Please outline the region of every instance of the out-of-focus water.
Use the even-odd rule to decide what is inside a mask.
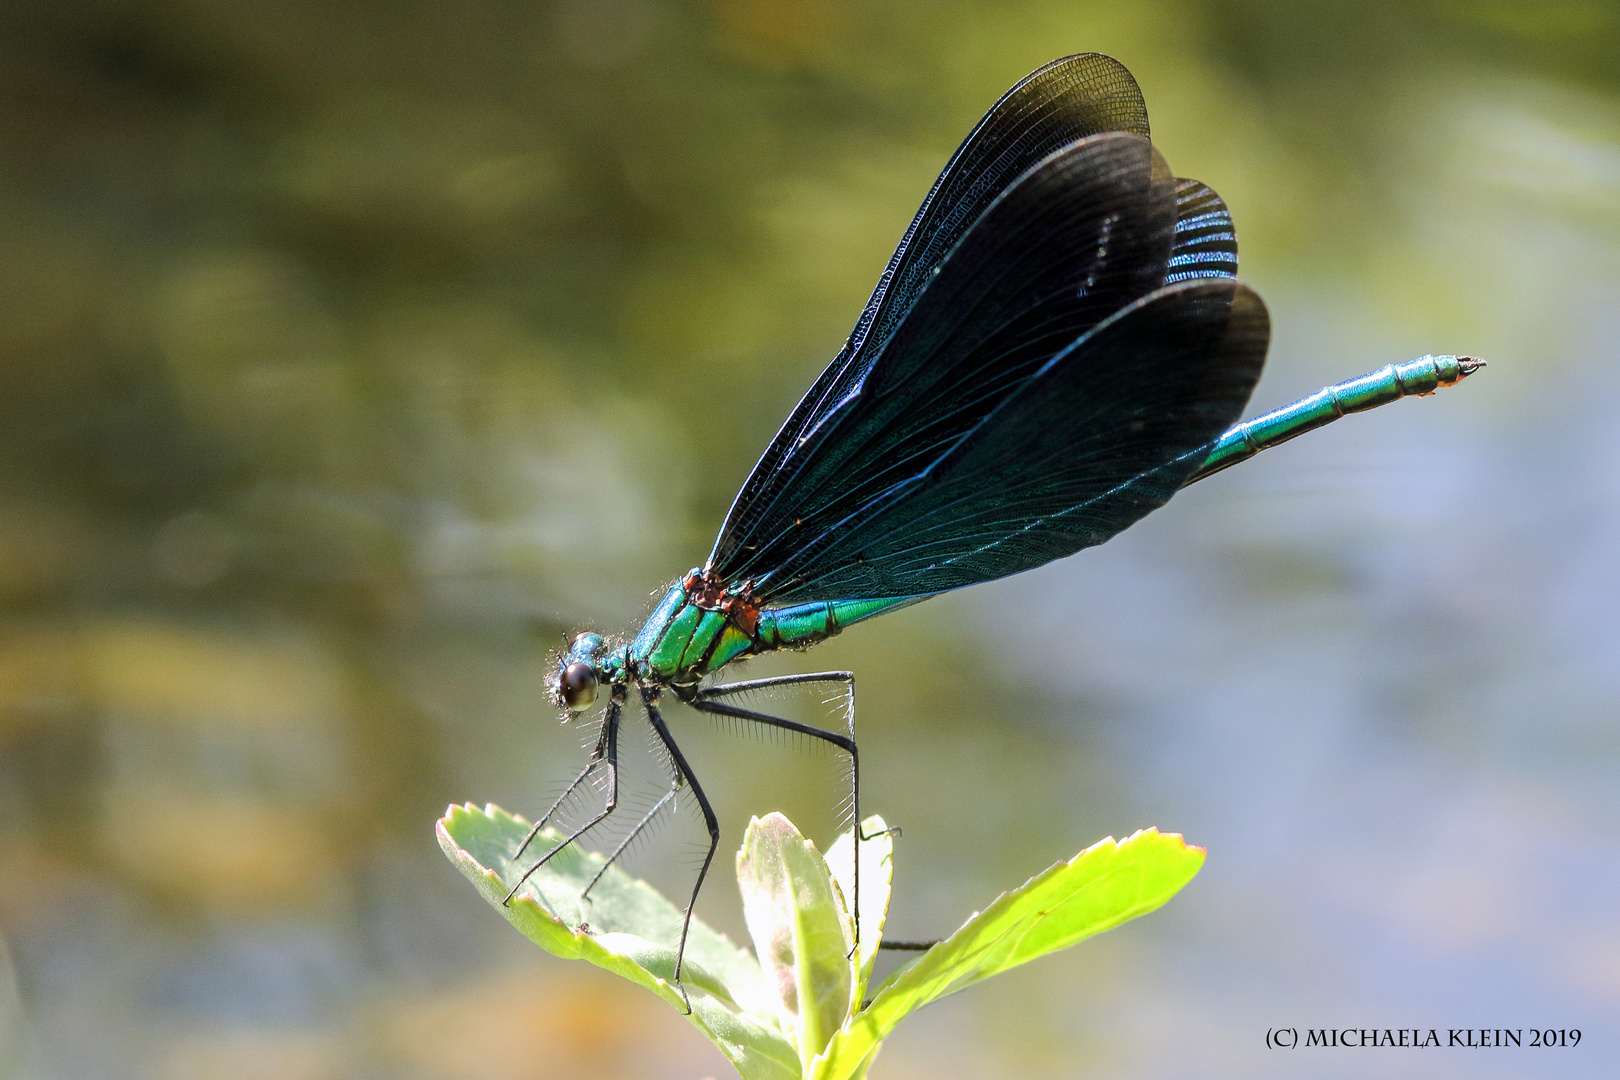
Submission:
[[[607,975],[538,956],[441,859],[430,826],[447,802],[474,800],[535,814],[577,769],[583,732],[559,725],[540,693],[549,654],[572,629],[632,630],[661,586],[703,557],[730,497],[782,416],[840,342],[930,179],[983,108],[1024,72],[1067,51],[1107,50],[1135,71],[1168,160],[1226,196],[1276,336],[1254,411],[1422,352],[1476,352],[1492,366],[1460,388],[1346,421],[1205,482],[1101,550],[864,624],[815,651],[749,669],[857,671],[867,806],[903,826],[891,929],[907,937],[945,933],[1001,890],[1101,837],[1155,824],[1209,847],[1205,871],[1161,913],[923,1011],[886,1046],[874,1077],[1599,1077],[1613,1074],[1620,1007],[1620,364],[1620,11],[1607,4],[948,3],[736,0],[436,4],[107,3],[14,3],[0,17],[0,1053],[0,1075],[29,1079],[703,1077],[728,1067],[675,1013]],[[830,840],[842,774],[828,755],[742,739],[671,709],[734,846],[749,814],[781,809]],[[1274,1028],[1581,1028],[1578,1049],[1265,1050]],[[639,851],[631,868],[675,892],[690,880],[701,832],[688,815]],[[739,905],[720,873],[699,910],[736,933]],[[657,777],[641,760],[630,803],[654,797]]]

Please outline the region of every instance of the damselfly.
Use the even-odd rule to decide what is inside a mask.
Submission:
[[[815,644],[858,622],[943,592],[1017,573],[1103,542],[1166,502],[1178,490],[1263,449],[1344,415],[1453,384],[1481,365],[1471,357],[1429,356],[1346,382],[1255,420],[1233,427],[1259,376],[1269,340],[1268,314],[1258,294],[1237,280],[1237,246],[1230,214],[1217,194],[1199,181],[1176,178],[1151,142],[1142,93],[1127,69],[1107,55],[1082,54],[1055,61],[1023,79],[994,105],[953,155],[916,214],[843,348],[790,415],[737,494],[706,563],[673,583],[639,632],[626,641],[583,632],[560,659],[550,691],[566,715],[589,708],[605,686],[608,698],[600,734],[584,768],[513,856],[517,859],[566,798],[595,774],[605,780],[605,806],[529,867],[508,898],[552,855],[613,814],[618,802],[618,742],[622,714],[633,688],[671,766],[671,790],[626,836],[627,844],[681,788],[689,789],[706,823],[710,843],[687,907],[675,969],[679,982],[691,912],[720,840],[718,818],[658,707],[665,691],[698,711],[793,731],[830,743],[851,758],[852,812],[859,828],[859,755],[853,731],[853,673],[825,672],[720,684],[704,680],[742,658]],[[740,706],[736,694],[788,684],[831,684],[848,700],[846,731],[825,730]]]

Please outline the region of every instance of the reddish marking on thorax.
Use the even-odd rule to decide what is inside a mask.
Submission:
[[[682,583],[690,602],[705,610],[718,610],[724,612],[737,627],[751,638],[756,635],[760,610],[760,605],[752,600],[749,594],[752,581],[747,582],[735,593],[726,591],[718,579],[710,576],[705,569],[689,574]]]

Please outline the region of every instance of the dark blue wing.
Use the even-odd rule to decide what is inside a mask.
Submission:
[[[1025,77],[992,106],[960,145],[923,201],[856,324],[846,350],[852,354],[863,352],[863,344],[884,342],[909,309],[939,263],[990,204],[1028,168],[1068,143],[1114,130],[1150,138],[1146,106],[1137,83],[1122,64],[1105,54],[1087,53],[1057,59]]]
[[[754,596],[769,603],[934,592],[1023,570],[1106,538],[1162,503],[1197,462],[1180,461],[1224,430],[1242,408],[1264,355],[1267,330],[1259,298],[1235,282],[1237,244],[1219,197],[1196,181],[1176,180],[1143,137],[1115,132],[1068,143],[1033,161],[1020,156],[1066,129],[1055,117],[1106,117],[1146,132],[1139,92],[1122,67],[1102,56],[1061,60],[1014,87],[971,134],[930,193],[846,346],[779,431],[732,506],[708,566],[725,583],[755,580]],[[1044,445],[1068,448],[1055,456],[1009,439],[1038,416]],[[1044,487],[1007,483],[1028,468],[1052,481]],[[1154,294],[1162,286],[1204,277],[1216,280]],[[1008,175],[1009,162],[1028,163],[1023,173]]]
[[[816,536],[782,556],[761,590],[774,603],[853,597],[906,596],[940,592],[1026,570],[1104,541],[1167,501],[1204,460],[1213,441],[1238,418],[1261,371],[1270,332],[1264,305],[1253,291],[1231,278],[1201,278],[1164,286],[1123,309],[1051,359],[947,450],[857,505],[837,522],[818,517]]]
[[[764,454],[736,502],[763,503],[771,498],[769,479],[782,460],[781,455],[817,422],[820,411],[843,397],[866,373],[874,357],[962,235],[1015,179],[1051,153],[1082,138],[1114,130],[1149,137],[1147,113],[1139,87],[1124,65],[1103,54],[1087,53],[1056,60],[1024,78],[995,103],[956,150],[917,211],[844,346],[804,396]],[[725,528],[730,529],[738,509],[735,505]]]

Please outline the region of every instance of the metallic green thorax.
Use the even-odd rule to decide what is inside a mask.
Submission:
[[[631,676],[661,683],[685,684],[695,682],[740,657],[814,644],[838,633],[845,626],[925,598],[920,596],[805,603],[788,607],[758,610],[751,619],[747,613],[702,606],[690,596],[685,584],[691,574],[671,586],[626,651]]]

